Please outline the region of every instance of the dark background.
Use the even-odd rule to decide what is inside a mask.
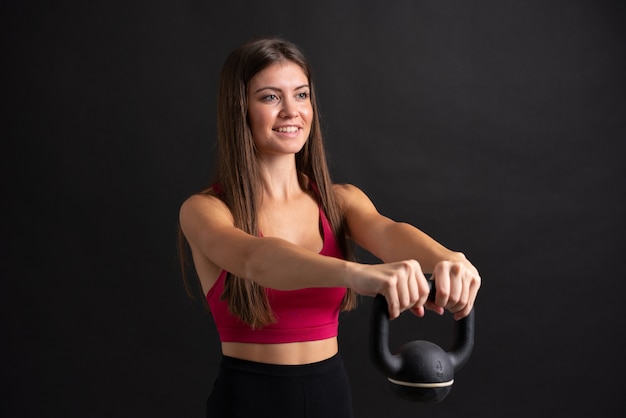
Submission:
[[[2,397],[0,413],[3,417],[202,417],[219,358],[218,337],[202,305],[185,297],[177,264],[175,239],[179,204],[209,181],[213,166],[217,75],[228,52],[251,36],[281,34],[302,46],[314,67],[333,179],[361,186],[387,216],[415,224],[448,247],[464,251],[480,270],[484,282],[477,303],[476,346],[468,364],[458,373],[452,393],[441,404],[421,405],[395,399],[367,357],[368,300],[343,317],[339,343],[352,380],[356,417],[469,417],[584,416],[617,416],[625,412],[622,375],[625,371],[623,334],[625,198],[625,112],[624,1],[450,1],[240,1],[106,1],[2,2],[3,83],[2,90],[2,236],[0,305],[2,309]],[[447,345],[452,333],[451,317],[421,319],[403,316],[391,327],[395,342],[425,337]]]

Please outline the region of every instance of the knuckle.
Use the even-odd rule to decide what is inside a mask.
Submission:
[[[414,264],[411,262],[414,260],[403,260],[401,263],[403,269],[408,270],[409,272],[414,269]]]
[[[444,299],[449,299],[450,297],[450,290],[448,289],[437,289],[437,296]]]
[[[454,313],[462,312],[464,310],[465,306],[465,304],[459,303],[455,303],[449,310]]]
[[[482,283],[482,279],[479,275],[475,275],[473,278],[473,283],[478,287],[480,287]]]
[[[420,270],[420,265],[418,261],[414,259],[409,259],[407,260],[403,260],[401,263],[405,269],[409,271],[410,272],[415,272]]]

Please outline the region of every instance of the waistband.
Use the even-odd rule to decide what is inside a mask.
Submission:
[[[343,367],[343,362],[339,352],[333,356],[325,360],[318,362],[300,365],[278,365],[244,360],[222,355],[221,368],[228,370],[235,370],[243,372],[273,376],[290,377],[315,375],[324,374]]]

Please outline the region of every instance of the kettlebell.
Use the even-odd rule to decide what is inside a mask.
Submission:
[[[374,299],[371,313],[370,334],[370,354],[372,362],[380,372],[387,376],[392,391],[401,398],[415,402],[438,402],[442,400],[450,393],[454,380],[454,373],[460,369],[470,357],[474,343],[474,308],[468,316],[456,322],[456,337],[451,349],[448,353],[438,345],[429,341],[421,340],[411,341],[401,346],[397,354],[391,354],[389,347],[389,320],[388,307],[385,297],[379,294]],[[429,299],[434,301],[434,282],[429,280],[430,291]]]

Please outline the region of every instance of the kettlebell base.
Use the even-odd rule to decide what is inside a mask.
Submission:
[[[444,382],[410,382],[402,381],[390,378],[388,378],[389,382],[395,385],[410,387],[415,388],[442,388],[452,386],[454,382],[454,379]]]
[[[430,403],[436,403],[442,401],[451,392],[453,380],[452,381],[437,383],[417,383],[396,381],[390,378],[389,379],[390,388],[395,395],[405,400],[413,402]]]

